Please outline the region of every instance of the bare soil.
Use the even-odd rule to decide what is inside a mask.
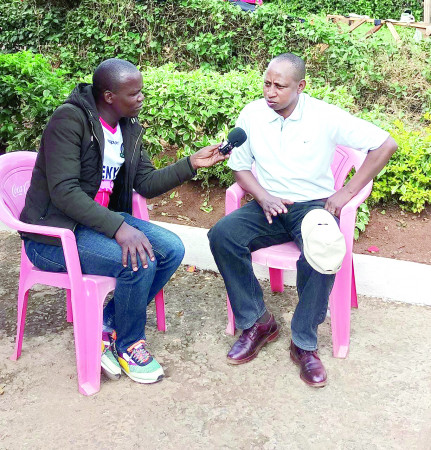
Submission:
[[[344,360],[333,358],[329,317],[319,328],[319,353],[328,373],[329,385],[322,389],[311,389],[299,379],[299,369],[289,360],[290,324],[297,301],[296,289],[287,287],[283,293],[272,293],[268,281],[262,282],[265,298],[281,327],[279,339],[264,347],[255,360],[240,366],[228,366],[225,357],[235,338],[224,333],[226,322],[226,291],[220,274],[197,270],[191,273],[182,265],[165,288],[167,333],[156,332],[155,306],[148,307],[147,336],[151,350],[166,371],[164,381],[151,385],[139,385],[124,375],[116,382],[102,377],[101,391],[90,398],[78,394],[72,325],[66,322],[65,296],[63,290],[37,285],[30,292],[22,354],[18,361],[11,361],[16,330],[16,303],[19,272],[20,240],[17,234],[0,232],[0,413],[0,449],[10,450],[33,449],[98,449],[123,448],[153,450],[222,450],[385,449],[428,449],[431,435],[431,397],[429,345],[431,338],[431,308],[385,301],[359,296],[359,309],[352,310],[350,356]]]
[[[403,211],[396,205],[375,206],[371,211],[370,220],[365,231],[354,244],[354,252],[362,254],[373,254],[378,256],[423,263],[431,265],[431,205],[419,214],[415,214]],[[217,181],[211,183],[209,189],[203,189],[200,182],[190,181],[161,196],[149,201],[150,219],[210,229],[224,215],[225,195],[226,188],[218,186]]]

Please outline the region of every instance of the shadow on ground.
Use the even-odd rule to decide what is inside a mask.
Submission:
[[[428,350],[431,339],[431,308],[408,305],[361,297],[358,310],[352,310],[352,332],[350,353],[346,361],[332,358],[329,319],[320,328],[320,353],[329,373],[329,385],[321,390],[306,387],[299,378],[297,369],[289,360],[290,321],[297,298],[294,290],[288,287],[284,293],[271,294],[268,283],[263,283],[267,303],[282,325],[281,338],[263,349],[257,359],[245,365],[233,367],[226,365],[225,356],[234,339],[223,334],[226,323],[225,292],[221,276],[211,272],[188,272],[182,266],[166,288],[167,333],[163,334],[156,331],[154,307],[150,306],[147,332],[152,351],[165,368],[166,379],[154,385],[139,385],[124,376],[117,382],[102,379],[101,391],[90,399],[80,395],[77,388],[72,327],[65,321],[65,296],[60,290],[40,286],[31,292],[22,357],[16,362],[8,360],[14,345],[20,241],[16,235],[0,232],[0,393],[0,448],[106,448],[125,444],[132,449],[231,449],[306,449],[311,448],[350,449],[429,448],[430,437],[431,367]]]

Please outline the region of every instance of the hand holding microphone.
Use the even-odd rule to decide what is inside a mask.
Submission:
[[[203,148],[190,156],[190,163],[194,170],[204,167],[209,167],[228,158],[228,154],[232,151],[233,148],[242,145],[247,140],[247,136],[243,129],[236,127],[228,135],[227,140],[220,144],[212,145]]]
[[[247,140],[247,136],[244,130],[240,127],[236,127],[229,133],[226,141],[222,142],[218,150],[221,154],[226,155],[231,152],[234,147],[239,147]]]

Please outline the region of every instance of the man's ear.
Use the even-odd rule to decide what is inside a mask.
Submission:
[[[110,106],[113,102],[113,93],[111,91],[107,90],[106,89],[103,93],[103,97],[106,103],[110,104]]]
[[[305,88],[306,84],[306,80],[304,79],[303,79],[299,82],[297,92],[298,94],[302,93]]]

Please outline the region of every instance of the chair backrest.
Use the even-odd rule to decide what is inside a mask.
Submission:
[[[33,169],[36,161],[37,153],[28,151],[19,151],[10,153],[0,156],[0,220],[12,228],[17,228],[10,221],[11,216],[17,220],[24,206],[26,194],[29,187]]]
[[[334,154],[334,158],[332,163],[331,168],[334,178],[335,185],[334,186],[336,190],[339,190],[343,185],[346,178],[352,169],[353,167],[357,171],[362,164],[365,159],[366,154],[356,150],[347,147],[341,146],[337,146]]]

